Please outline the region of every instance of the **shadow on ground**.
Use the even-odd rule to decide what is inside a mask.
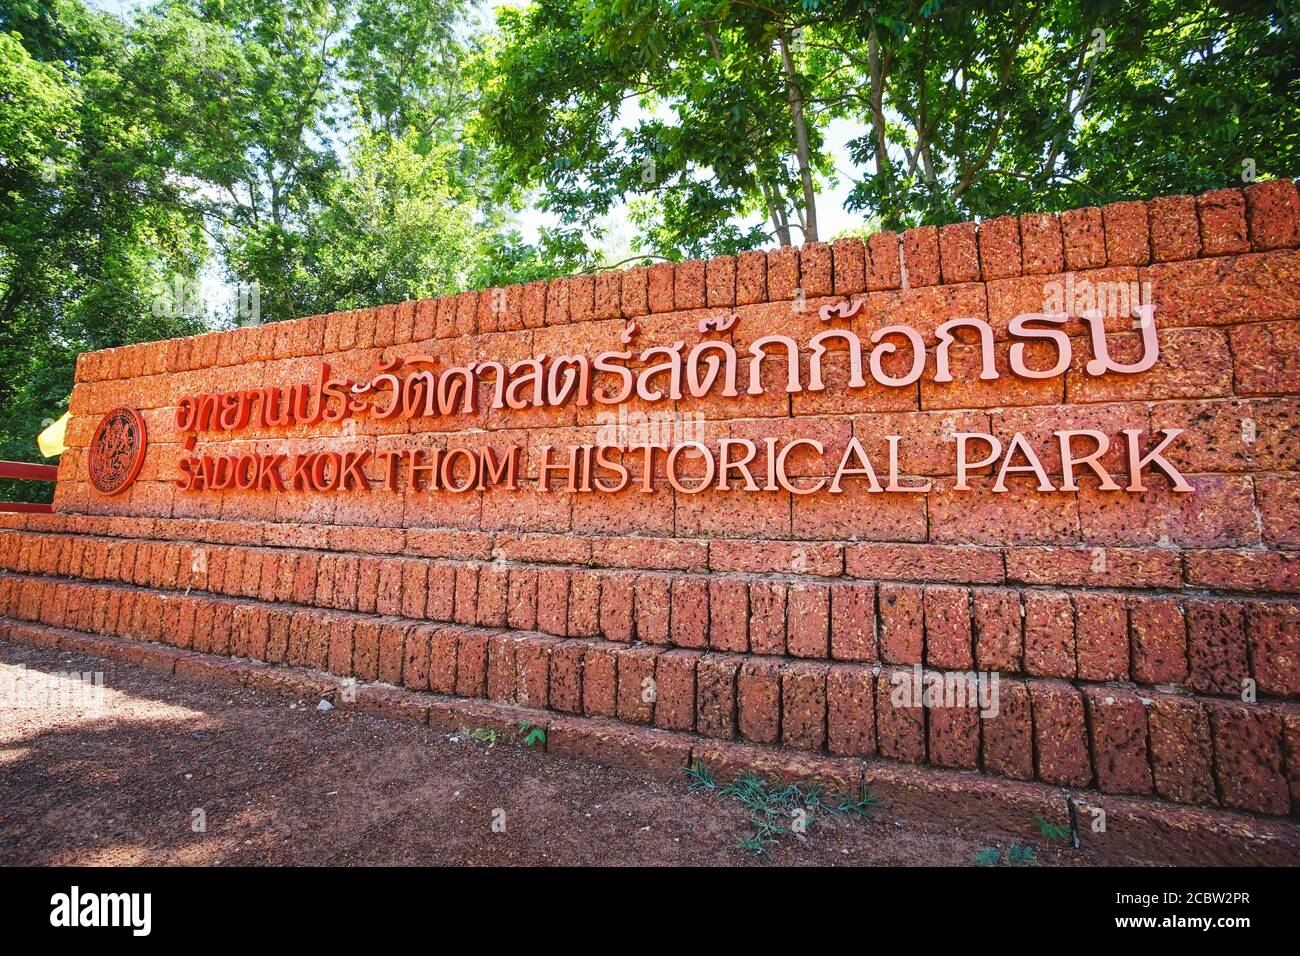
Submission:
[[[761,857],[736,847],[752,831],[745,808],[715,792],[690,793],[685,785],[657,783],[620,770],[589,765],[508,744],[494,745],[356,712],[315,710],[316,700],[291,700],[251,689],[210,686],[159,675],[133,665],[0,641],[0,864],[299,864],[532,864],[678,865],[701,864],[972,865],[981,847],[996,846],[1006,857],[1007,842],[968,832],[944,832],[897,820],[882,806],[870,821],[818,820],[802,843],[790,836]],[[1089,863],[1088,854],[1044,841],[1027,819],[1025,841],[1039,863]],[[62,674],[103,672],[103,691],[88,691]]]

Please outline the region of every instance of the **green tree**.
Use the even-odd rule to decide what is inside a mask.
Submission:
[[[79,351],[190,332],[197,326],[186,316],[155,315],[151,305],[167,275],[193,276],[204,254],[200,218],[172,177],[173,164],[162,132],[143,105],[129,73],[131,49],[119,21],[87,10],[78,0],[12,1],[0,8],[0,274],[0,458],[37,460],[34,437],[44,422],[65,411],[76,356]],[[0,497],[49,495],[45,486],[22,483],[0,489]]]
[[[322,206],[302,240],[302,257],[309,270],[302,278],[304,297],[334,309],[355,308],[371,304],[437,296],[456,291],[476,236],[475,209],[453,174],[457,160],[455,146],[417,144],[418,134],[394,139],[388,133],[364,131],[350,149],[346,173],[331,180],[322,198]]]
[[[1291,3],[1166,0],[1089,0],[1083,3],[882,2],[865,11],[858,2],[818,2],[812,40],[843,61],[860,79],[831,107],[862,122],[867,132],[851,144],[853,159],[872,172],[852,190],[849,207],[877,214],[891,227],[1031,210],[1062,208],[1240,183],[1245,159],[1276,176],[1294,171],[1300,154],[1300,21]]]
[[[174,148],[178,171],[195,185],[192,196],[200,205],[222,260],[232,280],[259,284],[263,319],[282,319],[314,312],[305,237],[341,167],[335,144],[340,104],[337,77],[346,12],[342,6],[325,0],[284,0],[264,3],[251,0],[164,0],[140,14],[135,24],[134,75],[146,90]]]
[[[540,204],[569,224],[588,222],[628,200],[650,250],[666,254],[704,254],[751,247],[774,235],[781,243],[817,238],[815,186],[832,168],[821,143],[824,119],[809,108],[812,78],[820,75],[819,53],[807,53],[796,16],[761,6],[686,0],[631,5],[613,0],[539,0],[523,10],[498,10],[499,38],[488,46],[481,116],[483,134],[504,171],[500,181],[541,188]],[[772,227],[738,228],[737,221],[759,213]]]
[[[538,0],[525,9],[498,12],[499,38],[489,46],[481,125],[508,180],[541,190],[541,204],[571,224],[588,221],[627,200],[647,248],[675,255],[726,251],[772,237],[783,243],[818,238],[816,193],[849,165],[825,153],[824,132],[835,118],[858,124],[864,133],[849,143],[850,159],[868,172],[852,188],[847,206],[891,228],[1209,188],[1239,181],[1246,160],[1267,175],[1294,173],[1300,153],[1300,16],[1291,2],[1188,0],[1034,0],[1012,5],[992,0],[597,0]],[[772,228],[737,228],[761,213]]]
[[[468,252],[508,226],[509,191],[496,192],[486,178],[490,171],[465,142],[465,128],[477,101],[463,74],[468,51],[458,32],[466,7],[461,0],[165,0],[138,20],[138,74],[144,78],[172,136],[181,173],[196,183],[222,261],[233,282],[258,284],[263,319],[272,320],[458,289],[466,280]]]
[[[35,458],[34,434],[64,409],[78,351],[199,331],[209,318],[169,301],[174,282],[192,297],[202,265],[214,260],[233,282],[258,285],[263,321],[457,290],[470,274],[469,260],[504,235],[510,257],[483,257],[475,276],[490,280],[496,271],[540,268],[541,256],[511,236],[509,209],[499,203],[463,133],[475,101],[458,66],[466,57],[462,0],[160,0],[128,21],[90,11],[78,0],[12,0],[0,9],[0,445],[0,456]]]

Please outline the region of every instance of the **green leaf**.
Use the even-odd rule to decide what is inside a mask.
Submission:
[[[994,867],[998,865],[1001,859],[999,851],[993,847],[984,847],[974,853],[974,860],[978,865],[986,867]]]

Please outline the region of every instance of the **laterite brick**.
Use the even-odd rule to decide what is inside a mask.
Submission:
[[[749,643],[752,654],[781,655],[785,653],[786,639],[786,613],[787,587],[783,582],[753,581],[749,587]]]
[[[1147,713],[1149,742],[1155,792],[1162,798],[1182,803],[1215,805],[1217,801],[1213,776],[1213,757],[1209,719],[1201,703],[1194,698],[1161,694],[1155,697]]]
[[[792,656],[807,658],[826,658],[829,654],[830,595],[828,586],[819,584],[797,583],[790,586],[787,595],[787,650]]]
[[[1260,692],[1270,695],[1289,696],[1300,694],[1300,605],[1293,602],[1282,604],[1253,603],[1249,605],[1247,632],[1250,652],[1249,659]]]
[[[507,608],[507,623],[511,628],[529,630],[537,625],[537,571],[529,568],[514,567],[509,570],[509,578]]]
[[[671,608],[670,643],[678,647],[703,649],[709,646],[710,598],[710,588],[707,579],[700,577],[673,577],[671,585]],[[658,622],[658,609],[647,615]],[[638,606],[640,606],[640,594],[638,590]]]
[[[1026,591],[1023,595],[1025,611],[1024,644],[1024,659],[1026,671],[1031,674],[1048,677],[1072,678],[1076,675],[1074,611],[1069,594],[1064,592]]]
[[[1226,808],[1268,814],[1286,814],[1290,808],[1290,792],[1282,771],[1282,724],[1279,716],[1255,705],[1213,700],[1206,703],[1212,729],[1215,777]]]
[[[923,596],[926,663],[932,667],[948,669],[970,669],[973,665],[972,647],[973,641],[969,590],[964,588],[945,586],[926,586]]]
[[[925,712],[916,670],[885,667],[877,674],[875,699],[877,736],[880,756],[917,764],[925,763],[927,753]]]
[[[874,661],[878,659],[875,616],[876,604],[876,592],[874,584],[867,583],[831,584],[830,656],[836,660],[853,661]]]
[[[483,631],[460,630],[457,637],[456,674],[456,692],[457,696],[477,698],[485,696],[488,646],[488,633]]]
[[[636,578],[634,597],[634,604],[636,616],[636,637],[647,644],[666,645],[670,640],[669,628],[672,580],[666,575],[643,574]]]
[[[560,636],[566,635],[568,626],[569,572],[563,569],[547,568],[537,572],[537,629],[545,633]]]
[[[569,577],[568,620],[567,632],[570,636],[593,637],[600,635],[600,596],[602,577],[598,571],[584,570],[574,570]]]
[[[695,726],[695,671],[699,654],[691,651],[674,650],[660,653],[655,662],[655,693],[654,722],[656,726],[669,730],[692,731]]]
[[[1037,778],[1048,783],[1070,786],[1087,786],[1092,780],[1087,732],[1082,694],[1070,684],[1054,681],[1034,681],[1029,684],[1032,705]]]
[[[1135,597],[1130,600],[1130,636],[1132,652],[1132,672],[1134,680],[1146,684],[1176,684],[1186,679],[1188,670],[1186,622],[1182,605],[1176,599]]]
[[[493,634],[488,640],[488,655],[486,677],[486,699],[501,703],[513,703],[516,699],[518,645],[522,639],[521,635],[507,634]]]
[[[749,595],[747,582],[741,578],[711,577],[708,582],[709,632],[709,646],[717,651],[744,653],[748,650]],[[674,643],[681,644],[675,638]]]
[[[976,665],[980,670],[1018,672],[1022,669],[1022,638],[1023,616],[1019,592],[1009,589],[979,589],[974,592],[972,604],[975,633],[975,647]]]
[[[709,653],[698,658],[696,670],[696,730],[706,737],[729,740],[736,736],[736,692],[737,674],[741,659],[734,656]]]
[[[781,722],[781,665],[775,659],[749,658],[740,667],[737,679],[738,713],[739,732],[744,739],[757,743],[771,744],[779,742]]]
[[[621,572],[605,573],[601,583],[599,617],[600,631],[610,641],[627,642],[631,640],[635,630],[634,601],[635,575]]]
[[[782,744],[800,750],[819,751],[824,746],[826,738],[826,682],[828,669],[826,665],[799,661],[785,666],[782,671]]]
[[[1187,684],[1195,690],[1206,693],[1239,694],[1243,691],[1243,680],[1250,676],[1246,632],[1246,612],[1243,603],[1227,600],[1196,600],[1187,602],[1188,648],[1189,672]]]
[[[1097,681],[1127,680],[1129,675],[1129,627],[1127,606],[1123,597],[1116,595],[1079,593],[1074,596],[1076,615],[1076,656],[1078,678]]]
[[[612,717],[616,715],[618,696],[618,660],[615,645],[595,644],[586,649],[582,662],[583,713],[589,716]]]
[[[554,649],[566,642],[559,639],[534,636],[526,636],[516,648],[516,700],[520,706],[543,709],[551,705],[551,663]]]
[[[1147,740],[1147,717],[1144,703],[1132,692],[1102,687],[1089,687],[1083,692],[1088,714],[1091,745],[1098,786],[1105,793],[1148,795],[1152,789],[1152,777],[1149,763]]]
[[[883,662],[895,664],[918,664],[922,662],[923,648],[923,629],[922,588],[913,586],[888,584],[881,584],[879,590],[878,604],[880,617],[880,655]]]
[[[976,689],[967,687],[967,704],[946,700],[936,706],[927,706],[928,753],[930,763],[937,767],[974,770],[979,768],[980,748],[979,708],[973,704],[978,700]],[[947,683],[956,680],[965,683],[965,675],[948,675]],[[928,679],[945,680],[944,675],[930,671]],[[975,701],[970,700],[971,693],[975,693]]]
[[[589,644],[583,641],[570,640],[558,642],[550,649],[550,705],[553,709],[572,714],[579,714],[583,711],[582,692],[583,663]]]
[[[1256,251],[1297,247],[1300,243],[1300,197],[1292,180],[1283,179],[1251,184],[1243,189],[1246,206],[1248,232],[1252,247]]]
[[[827,747],[831,753],[843,756],[863,757],[874,756],[876,752],[875,711],[874,691],[875,679],[870,666],[837,664],[831,666],[827,674],[826,690],[827,702]]]
[[[1023,681],[1003,679],[998,682],[997,713],[981,717],[982,755],[984,769],[990,773],[1021,780],[1031,780],[1034,776],[1033,755],[1034,751],[1033,724],[1029,691]]]

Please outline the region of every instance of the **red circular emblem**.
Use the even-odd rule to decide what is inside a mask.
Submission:
[[[90,482],[96,490],[105,495],[117,495],[126,489],[135,479],[143,464],[146,446],[146,430],[144,420],[136,410],[122,406],[112,410],[101,420],[89,449],[88,464]]]

